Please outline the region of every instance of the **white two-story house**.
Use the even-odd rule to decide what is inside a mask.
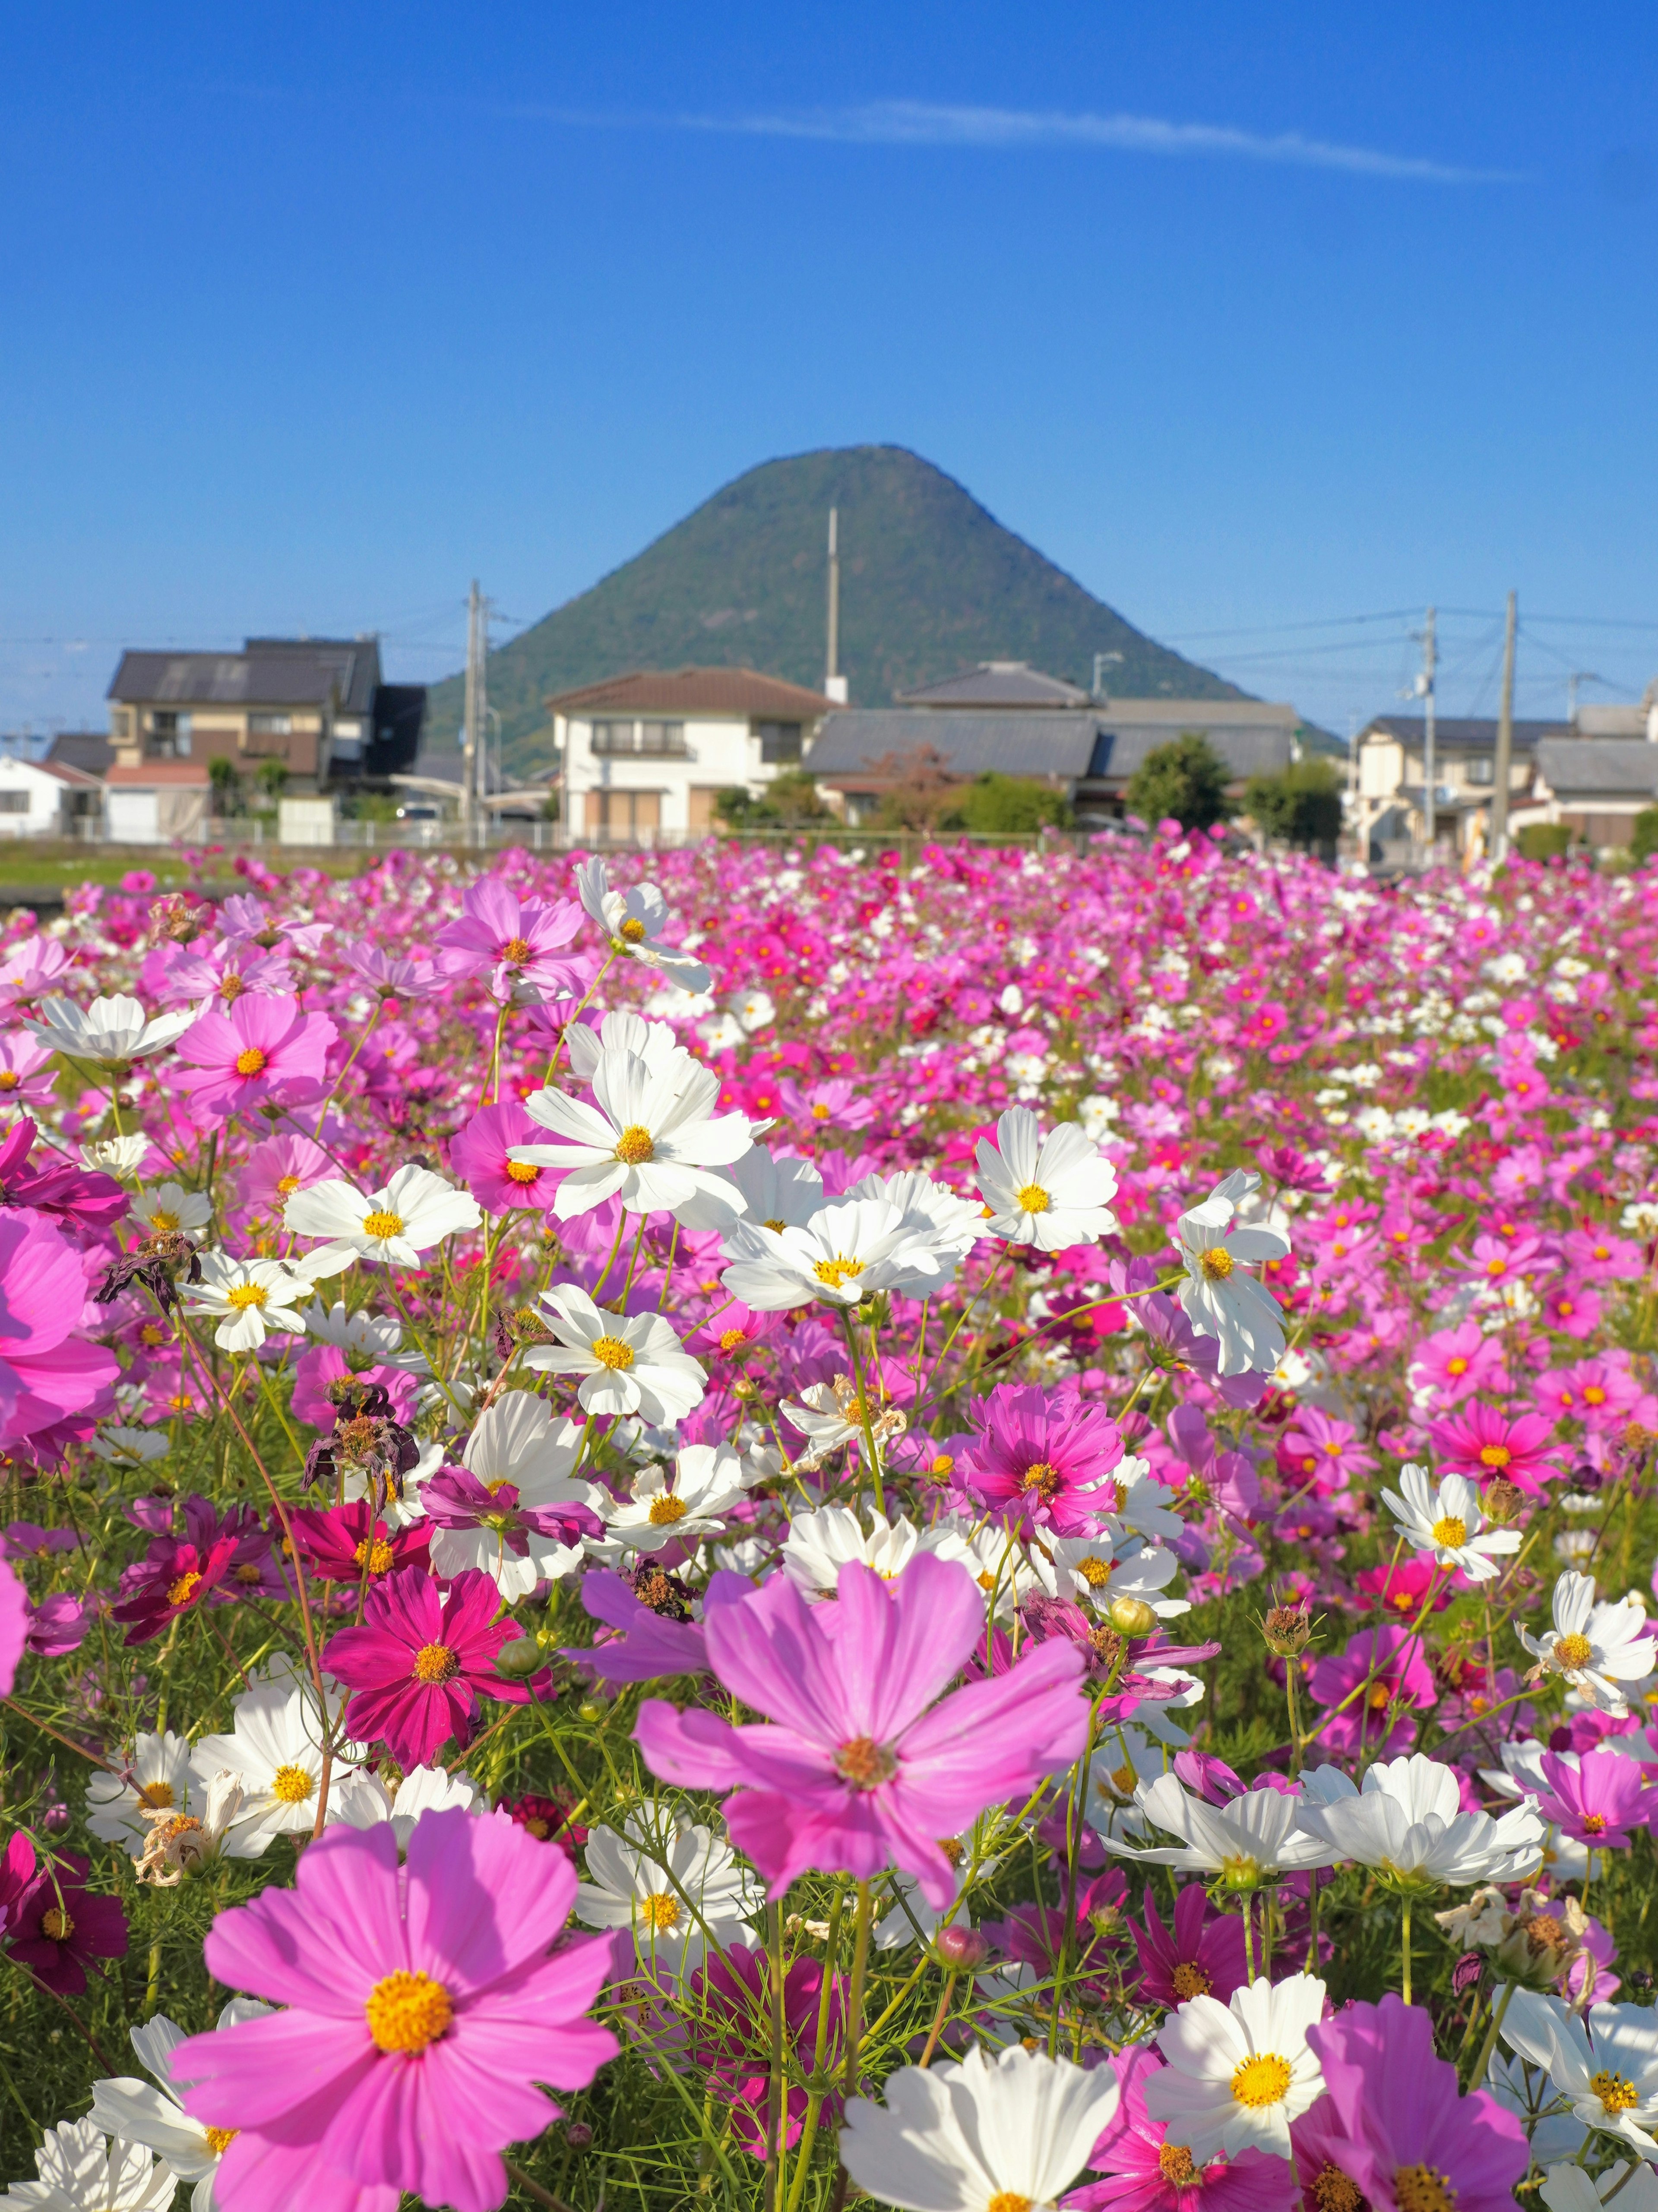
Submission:
[[[714,803],[720,791],[741,787],[755,796],[780,772],[799,767],[831,702],[822,695],[780,678],[746,670],[693,667],[673,672],[638,672],[552,697],[545,702],[562,763],[562,811],[572,842],[648,845],[710,834],[715,826]]]

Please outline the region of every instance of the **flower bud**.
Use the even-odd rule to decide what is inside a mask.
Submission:
[[[1264,1639],[1270,1651],[1281,1658],[1300,1655],[1311,1639],[1312,1626],[1309,1614],[1303,1605],[1290,1604],[1275,1606],[1269,1609],[1261,1625]]]
[[[933,1947],[937,1958],[950,1971],[975,1971],[983,1964],[989,1954],[989,1942],[981,1932],[969,1926],[952,1924],[940,1929],[936,1935]]]
[[[526,1637],[506,1644],[496,1656],[495,1664],[498,1673],[512,1680],[527,1679],[541,1670],[546,1662],[541,1646],[533,1637]]]
[[[585,2123],[572,2121],[567,2124],[564,2133],[566,2142],[572,2150],[583,2150],[590,2146],[593,2139],[593,2130]]]
[[[1512,1521],[1524,1502],[1524,1494],[1517,1486],[1505,1477],[1497,1477],[1489,1483],[1483,1495],[1482,1506],[1487,1519],[1497,1527],[1505,1526]]]
[[[585,1723],[590,1726],[596,1725],[604,1717],[605,1708],[604,1705],[591,1699],[583,1702],[578,1709],[578,1717]]]
[[[1141,1599],[1121,1595],[1112,1601],[1108,1610],[1108,1618],[1113,1626],[1123,1636],[1135,1639],[1142,1639],[1151,1635],[1158,1625],[1158,1617],[1150,1604]]]

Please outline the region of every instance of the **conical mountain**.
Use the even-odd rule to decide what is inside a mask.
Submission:
[[[821,689],[824,665],[827,514],[840,510],[841,659],[853,704],[869,706],[983,659],[1018,659],[1084,685],[1091,680],[1096,653],[1112,653],[1106,688],[1118,696],[1237,697],[1237,689],[1151,640],[996,520],[963,487],[922,458],[900,447],[870,446],[820,451],[767,462],[734,480],[624,565],[490,655],[488,685],[509,761],[525,770],[550,757],[545,696],[634,669],[708,665],[749,666]],[[459,676],[434,688],[428,727],[435,738],[452,737],[464,709]]]

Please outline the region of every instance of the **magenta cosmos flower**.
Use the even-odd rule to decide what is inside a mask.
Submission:
[[[1048,1391],[1035,1386],[999,1386],[971,1410],[977,1433],[957,1455],[957,1477],[987,1505],[1010,1521],[1025,1521],[1063,1536],[1092,1534],[1121,1501],[1108,1478],[1124,1454],[1121,1431],[1100,1407],[1083,1406],[1073,1391]]]
[[[73,1335],[87,1301],[88,1283],[76,1249],[44,1215],[20,1207],[0,1209],[0,1444],[9,1445],[92,1405],[120,1370],[115,1354]]]
[[[1473,1402],[1463,1412],[1430,1424],[1429,1433],[1437,1455],[1440,1474],[1461,1474],[1479,1481],[1502,1477],[1535,1494],[1558,1472],[1546,1456],[1552,1440],[1551,1425],[1539,1414],[1523,1413],[1512,1417],[1484,1402]]]
[[[1145,2105],[1145,2084],[1164,2069],[1153,2052],[1142,2045],[1125,2050],[1112,2061],[1122,2091],[1121,2101],[1090,2156],[1089,2167],[1100,2178],[1070,2193],[1063,2201],[1066,2212],[1102,2212],[1105,2207],[1125,2206],[1132,2212],[1289,2212],[1293,2192],[1284,2160],[1252,2148],[1198,2167],[1186,2147],[1168,2140],[1165,2123],[1150,2118]]]
[[[31,1610],[27,1588],[10,1566],[0,1560],[0,1697],[9,1693],[15,1683],[18,1665],[29,1635]]]
[[[1311,1489],[1325,1492],[1344,1489],[1357,1477],[1374,1471],[1377,1464],[1352,1424],[1326,1414],[1315,1406],[1300,1407],[1278,1446],[1278,1462],[1297,1492]]]
[[[362,1623],[337,1632],[323,1651],[324,1664],[354,1693],[347,1711],[347,1732],[362,1741],[384,1742],[404,1767],[427,1763],[448,1738],[466,1741],[480,1695],[514,1699],[515,1688],[495,1672],[495,1656],[521,1632],[513,1620],[495,1621],[501,1604],[493,1577],[476,1569],[460,1573],[440,1600],[436,1584],[416,1567],[392,1571],[366,1595]]]
[[[47,1987],[66,1996],[86,1990],[88,1961],[123,1957],[129,1948],[126,1917],[118,1899],[93,1893],[85,1887],[90,1862],[84,1856],[63,1853],[35,1873],[9,1910],[6,1929],[10,1939],[8,1955]]]
[[[244,1205],[279,1212],[289,1197],[298,1191],[338,1176],[337,1164],[319,1145],[301,1135],[275,1136],[252,1147],[243,1164],[237,1182],[238,1195]]]
[[[510,1158],[509,1147],[537,1144],[544,1132],[517,1101],[505,1100],[481,1108],[449,1144],[451,1164],[484,1212],[496,1217],[514,1208],[544,1209],[550,1204],[558,1174],[555,1170]]]
[[[1055,1639],[1028,1653],[1002,1676],[943,1695],[984,1633],[983,1595],[960,1565],[923,1554],[890,1583],[856,1561],[841,1567],[836,1606],[810,1606],[780,1574],[741,1604],[708,1607],[704,1622],[709,1662],[723,1686],[776,1725],[733,1725],[714,1713],[647,1701],[635,1733],[653,1771],[683,1786],[735,1790],[722,1808],[732,1840],[780,1892],[807,1869],[869,1879],[892,1863],[915,1876],[926,1900],[940,1910],[955,1897],[955,1873],[938,1839],[957,1837],[984,1808],[1030,1788],[1081,1754],[1089,1736],[1089,1705],[1078,1692],[1084,1658],[1073,1644]]]
[[[1322,2068],[1327,2093],[1291,2129],[1295,2162],[1308,2201],[1321,2207],[1366,2203],[1376,2212],[1422,2212],[1425,2206],[1455,2206],[1456,2212],[1512,2212],[1514,2187],[1527,2169],[1530,2149],[1519,2119],[1484,2093],[1460,2096],[1455,2067],[1435,2055],[1432,2018],[1388,1991],[1376,2006],[1357,2002],[1307,2031],[1308,2043]]]
[[[1540,1764],[1547,1794],[1539,1795],[1539,1814],[1570,1838],[1591,1849],[1628,1847],[1632,1827],[1649,1827],[1658,1808],[1658,1792],[1647,1789],[1642,1767],[1636,1759],[1609,1751],[1587,1751],[1576,1767],[1552,1752],[1544,1753]]]
[[[235,1115],[272,1097],[290,1101],[315,1096],[322,1086],[328,1050],[339,1033],[327,1016],[305,1014],[297,998],[248,995],[237,999],[227,1012],[209,1012],[179,1040],[178,1054],[194,1073],[181,1073],[177,1080],[203,1109],[219,1115]]]
[[[1173,2008],[1199,1995],[1211,1995],[1224,2005],[1248,1979],[1242,1920],[1212,1911],[1202,1884],[1188,1881],[1177,1893],[1172,1928],[1163,1923],[1149,1886],[1145,1892],[1144,1922],[1130,1924],[1141,1964],[1139,1998]]]
[[[446,926],[435,939],[440,972],[456,978],[489,973],[492,994],[506,999],[519,981],[545,998],[581,992],[591,971],[586,961],[562,955],[582,925],[582,908],[574,902],[563,899],[550,906],[520,902],[516,892],[496,877],[486,877],[465,890],[461,915]]]
[[[216,2174],[216,2196],[235,2212],[395,2212],[400,2191],[459,2212],[486,2212],[504,2202],[508,2181],[499,2153],[510,2143],[537,2137],[561,2111],[535,2084],[584,2087],[617,2050],[613,2035],[583,2017],[611,1966],[609,1938],[560,1941],[575,1896],[572,1865],[507,1819],[476,1819],[459,1809],[423,1814],[410,1838],[405,1880],[392,1827],[331,1829],[301,1855],[293,1891],[270,1887],[248,1905],[219,1914],[205,1942],[208,1970],[226,1986],[270,2000],[282,2010],[183,2042],[169,2060],[187,2112],[208,2127],[235,2131]]]
[[[179,1540],[169,1534],[158,1535],[150,1544],[145,1559],[124,1570],[120,1580],[121,1601],[112,1607],[112,1618],[128,1625],[125,1642],[130,1644],[151,1640],[184,1613],[196,1608],[220,1591],[240,1540],[240,1526],[198,1532],[192,1522],[191,1534],[202,1534],[203,1540]]]
[[[1314,1733],[1320,1748],[1344,1755],[1357,1750],[1373,1760],[1407,1751],[1415,1736],[1414,1724],[1400,1707],[1431,1707],[1438,1696],[1432,1673],[1423,1655],[1420,1638],[1390,1622],[1353,1636],[1340,1658],[1330,1654],[1318,1660],[1309,1672],[1308,1686],[1315,1702],[1330,1709]],[[1390,1707],[1397,1713],[1392,1726],[1387,1724]]]

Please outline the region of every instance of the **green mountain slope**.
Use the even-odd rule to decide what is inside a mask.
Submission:
[[[896,690],[945,676],[980,659],[1017,659],[1086,685],[1097,653],[1114,653],[1106,687],[1117,696],[1241,697],[1236,688],[1150,640],[989,514],[961,484],[902,447],[873,446],[820,451],[768,462],[737,478],[623,566],[490,655],[488,684],[509,763],[524,769],[549,757],[544,697],[635,668],[674,669],[686,665],[749,666],[820,688],[824,662],[827,515],[831,505],[840,511],[841,664],[854,705],[889,704]],[[433,689],[428,729],[437,740],[452,738],[463,714],[463,682],[457,675]]]

